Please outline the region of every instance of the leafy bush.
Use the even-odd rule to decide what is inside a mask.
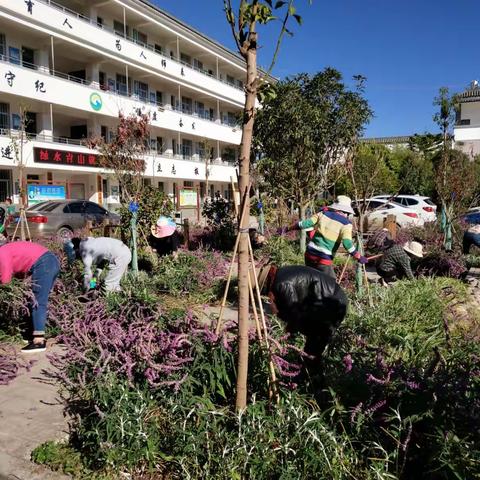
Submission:
[[[297,241],[285,236],[271,236],[260,250],[257,255],[263,258],[268,259],[275,265],[279,267],[287,265],[304,265],[304,256],[301,252]]]
[[[163,193],[157,188],[150,186],[143,187],[141,197],[139,201],[139,207],[137,215],[137,223],[139,231],[138,240],[141,245],[145,245],[145,240],[150,234],[151,226],[155,224],[159,216],[163,215],[167,216],[171,216],[174,209],[173,203],[167,194]],[[128,208],[128,205],[121,205],[119,212],[121,219],[122,238],[128,243],[130,236],[130,222],[132,215]]]
[[[232,209],[231,203],[227,200],[220,196],[216,196],[212,199],[206,199],[202,210],[202,214],[206,219],[208,226],[211,228],[213,235],[211,239],[212,243],[212,247],[222,250],[231,250],[235,240],[235,234],[234,215]]]
[[[351,437],[367,445],[378,445],[365,451],[369,457],[377,456],[379,451],[385,452],[392,478],[418,478],[427,479],[474,478],[480,474],[480,444],[480,398],[474,393],[480,387],[480,347],[465,336],[455,323],[455,317],[449,306],[452,301],[458,302],[465,298],[464,286],[452,280],[438,279],[401,282],[393,289],[374,289],[375,309],[356,302],[330,348],[326,363],[326,375],[331,397],[326,403],[334,405],[337,417]]]
[[[215,287],[225,275],[227,270],[227,262],[220,252],[200,249],[192,252],[186,251],[180,251],[176,258],[171,256],[162,258],[156,271],[155,279],[157,287],[164,291],[174,295],[189,294],[196,294],[200,295],[206,299],[211,299],[216,296]]]

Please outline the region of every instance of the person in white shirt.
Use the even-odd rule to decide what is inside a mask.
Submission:
[[[83,239],[76,237],[65,243],[65,250],[70,261],[80,258],[84,265],[84,287],[87,291],[93,286],[91,282],[94,278],[98,278],[101,274],[103,265],[108,264],[108,271],[105,278],[105,287],[107,292],[116,291],[121,291],[120,282],[128,267],[132,258],[130,250],[124,243],[117,239],[104,237],[90,237]],[[93,275],[93,266],[96,266],[96,276]]]

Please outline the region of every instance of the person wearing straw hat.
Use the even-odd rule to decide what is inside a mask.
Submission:
[[[152,225],[149,241],[150,246],[156,251],[159,256],[166,256],[172,254],[176,255],[180,242],[179,235],[174,220],[169,217],[164,216],[160,216],[155,225]]]
[[[404,244],[403,246],[392,242],[384,251],[383,256],[377,261],[376,268],[378,274],[381,278],[381,283],[385,285],[398,279],[406,278],[410,280],[414,279],[414,275],[411,266],[411,258],[423,258],[423,247],[419,242],[411,241]]]
[[[353,242],[352,236],[353,226],[348,216],[354,214],[350,198],[343,195],[339,195],[334,203],[317,214],[308,219],[296,223],[287,229],[287,230],[313,229],[313,234],[309,235],[310,239],[305,252],[305,264],[335,278],[335,274],[333,268],[333,259],[341,243],[347,252],[358,261],[363,264],[367,263],[367,259],[358,252]]]

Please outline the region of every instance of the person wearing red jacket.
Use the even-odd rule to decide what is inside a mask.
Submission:
[[[49,295],[60,269],[59,259],[51,252],[40,244],[22,241],[3,244],[0,248],[0,284],[7,284],[15,277],[22,277],[31,273],[32,279],[32,288],[35,299],[35,303],[32,308],[33,337],[29,344],[21,350],[25,353],[33,353],[46,351],[45,328],[47,317],[47,308]]]

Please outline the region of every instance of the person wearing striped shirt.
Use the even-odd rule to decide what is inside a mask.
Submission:
[[[308,219],[299,222],[289,229],[313,229],[313,233],[307,246],[305,254],[305,264],[318,270],[334,278],[335,274],[333,268],[333,259],[341,243],[346,251],[359,262],[363,264],[367,263],[367,259],[357,250],[353,242],[352,235],[353,226],[347,215],[354,213],[351,204],[351,199],[346,196],[338,196],[337,201],[324,210]]]

